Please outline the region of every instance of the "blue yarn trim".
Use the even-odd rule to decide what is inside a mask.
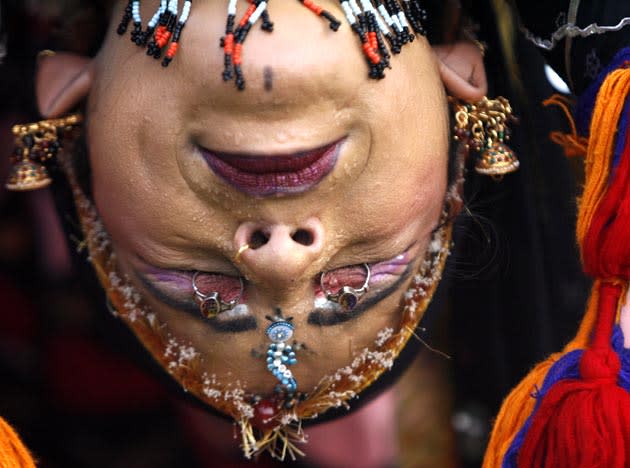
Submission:
[[[517,461],[519,452],[532,422],[534,416],[542,400],[553,385],[562,380],[579,378],[579,363],[584,350],[575,350],[564,355],[550,368],[545,378],[541,389],[539,389],[533,397],[537,399],[534,410],[515,437],[502,462],[502,468],[517,468]]]
[[[615,327],[613,335],[612,344],[614,349],[619,355],[621,363],[621,368],[618,382],[621,387],[630,392],[630,349],[624,348],[624,338],[623,333],[620,327]]]
[[[630,122],[630,96],[628,96],[619,121],[617,138],[615,146],[614,155],[609,181],[610,184],[614,178],[615,174],[625,148],[626,138]]]
[[[554,384],[562,380],[573,379],[580,379],[579,365],[583,350],[576,350],[563,355],[550,369],[545,378],[541,389],[537,391],[533,397],[537,399],[534,410],[513,440],[502,462],[502,468],[517,468],[518,455],[522,446],[535,414],[539,407],[542,400]],[[627,391],[630,391],[630,349],[624,348],[624,338],[620,327],[616,326],[613,333],[612,344],[613,348],[619,355],[621,362],[621,369],[619,377],[618,384]]]
[[[576,104],[575,119],[579,135],[588,135],[592,116],[596,100],[597,95],[604,81],[609,74],[623,65],[625,62],[630,61],[630,47],[626,47],[619,51],[608,65],[598,76],[578,99]]]

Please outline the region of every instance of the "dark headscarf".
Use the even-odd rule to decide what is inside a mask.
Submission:
[[[514,0],[521,19],[521,26],[528,39],[534,41],[541,48],[549,63],[569,84],[575,94],[580,95],[608,64],[619,50],[630,46],[630,0],[547,0],[543,1],[523,0]],[[594,34],[587,35],[579,34],[572,37],[571,32],[585,32],[589,29],[594,30]],[[554,33],[558,40],[552,40]]]

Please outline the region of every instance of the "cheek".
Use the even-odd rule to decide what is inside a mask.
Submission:
[[[346,204],[353,207],[354,220],[361,229],[361,235],[394,236],[408,230],[414,231],[417,236],[427,236],[435,226],[441,211],[446,191],[449,141],[447,106],[445,94],[436,73],[418,73],[413,65],[407,70],[399,66],[400,74],[390,72],[386,80],[391,79],[397,93],[388,93],[389,98],[372,102],[372,114],[381,117],[373,121],[368,165],[360,177],[356,187],[346,199]]]
[[[142,86],[134,76],[112,69],[100,69],[96,86],[90,97],[88,139],[95,203],[106,227],[116,243],[132,251],[145,251],[147,243],[156,249],[165,244],[173,248],[185,244],[187,240],[196,239],[199,244],[216,246],[230,243],[232,238],[216,226],[231,226],[223,210],[200,201],[183,178],[177,157],[191,152],[178,109],[179,94],[174,91],[165,93],[161,84],[161,94],[151,85]],[[212,240],[208,234],[208,226],[214,226]],[[162,96],[159,100],[154,99],[156,94]]]
[[[393,180],[379,183],[371,187],[366,191],[367,195],[357,201],[357,212],[362,214],[360,221],[360,238],[397,239],[401,242],[406,243],[427,237],[436,225],[443,205],[446,189],[445,179],[440,173],[445,171],[438,167],[431,171],[418,170],[416,174],[410,175],[408,166],[404,178],[400,177],[400,173]]]
[[[171,202],[163,192],[154,189],[155,178],[143,171],[138,162],[138,142],[130,138],[128,144],[122,143],[116,138],[110,138],[118,133],[103,132],[102,127],[91,133],[89,145],[95,203],[106,228],[116,242],[124,244],[128,247],[146,237],[149,233],[159,236],[167,227],[166,217],[162,216],[163,211]]]

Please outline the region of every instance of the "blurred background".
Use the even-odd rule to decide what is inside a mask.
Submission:
[[[479,467],[492,421],[502,399],[532,365],[565,344],[576,331],[590,283],[581,275],[574,238],[576,183],[581,174],[548,139],[548,132],[567,127],[561,112],[542,108],[541,101],[555,92],[546,77],[542,57],[516,33],[515,20],[502,1],[468,1],[466,7],[478,27],[477,36],[489,46],[486,58],[491,94],[509,97],[521,122],[514,128],[512,146],[521,160],[521,170],[499,182],[467,171],[466,210],[457,221],[455,247],[444,280],[423,324],[421,339],[452,358],[448,359],[416,343],[419,355],[395,387],[399,410],[397,433],[401,467]],[[190,399],[158,368],[124,325],[108,313],[103,295],[79,246],[81,237],[62,176],[58,176],[50,189],[32,193],[10,193],[0,187],[0,413],[17,429],[43,467],[143,467],[250,466],[236,450],[218,450],[208,443],[206,410]],[[34,102],[33,78],[38,52],[46,48],[94,55],[107,22],[107,1],[1,0],[0,9],[0,181],[6,178],[12,146],[11,125],[40,120]],[[262,457],[257,466],[275,466],[272,461]],[[308,459],[293,466],[319,466]]]

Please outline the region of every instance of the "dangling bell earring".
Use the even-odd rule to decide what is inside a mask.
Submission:
[[[491,100],[485,97],[480,101],[474,104],[467,104],[456,102],[455,107],[455,140],[463,142],[467,147],[479,154],[474,168],[477,173],[491,176],[498,179],[509,173],[516,171],[520,164],[515,154],[504,142],[509,139],[510,131],[507,125],[508,121],[515,120],[510,103],[506,98],[501,97]]]
[[[15,148],[12,158],[12,165],[6,186],[9,191],[25,191],[43,188],[49,185],[52,181],[44,164],[59,154],[63,147],[64,140],[69,140],[77,135],[73,135],[83,120],[82,115],[76,114],[64,118],[47,120],[35,123],[22,125],[15,125],[12,130],[15,137]]]
[[[239,276],[240,286],[240,291],[238,296],[234,299],[228,302],[223,301],[218,292],[214,291],[207,295],[200,291],[196,283],[198,276],[201,272],[198,271],[194,273],[192,280],[192,285],[194,292],[196,302],[199,304],[201,314],[206,318],[212,318],[223,312],[233,309],[237,306],[244,292],[244,284],[242,278]]]
[[[338,303],[344,311],[348,311],[353,310],[361,299],[369,290],[369,283],[371,275],[371,271],[368,264],[362,264],[366,271],[366,278],[362,286],[358,289],[348,286],[343,286],[338,292],[334,293],[327,291],[324,285],[324,278],[327,272],[323,272],[320,277],[320,286],[329,301]]]

